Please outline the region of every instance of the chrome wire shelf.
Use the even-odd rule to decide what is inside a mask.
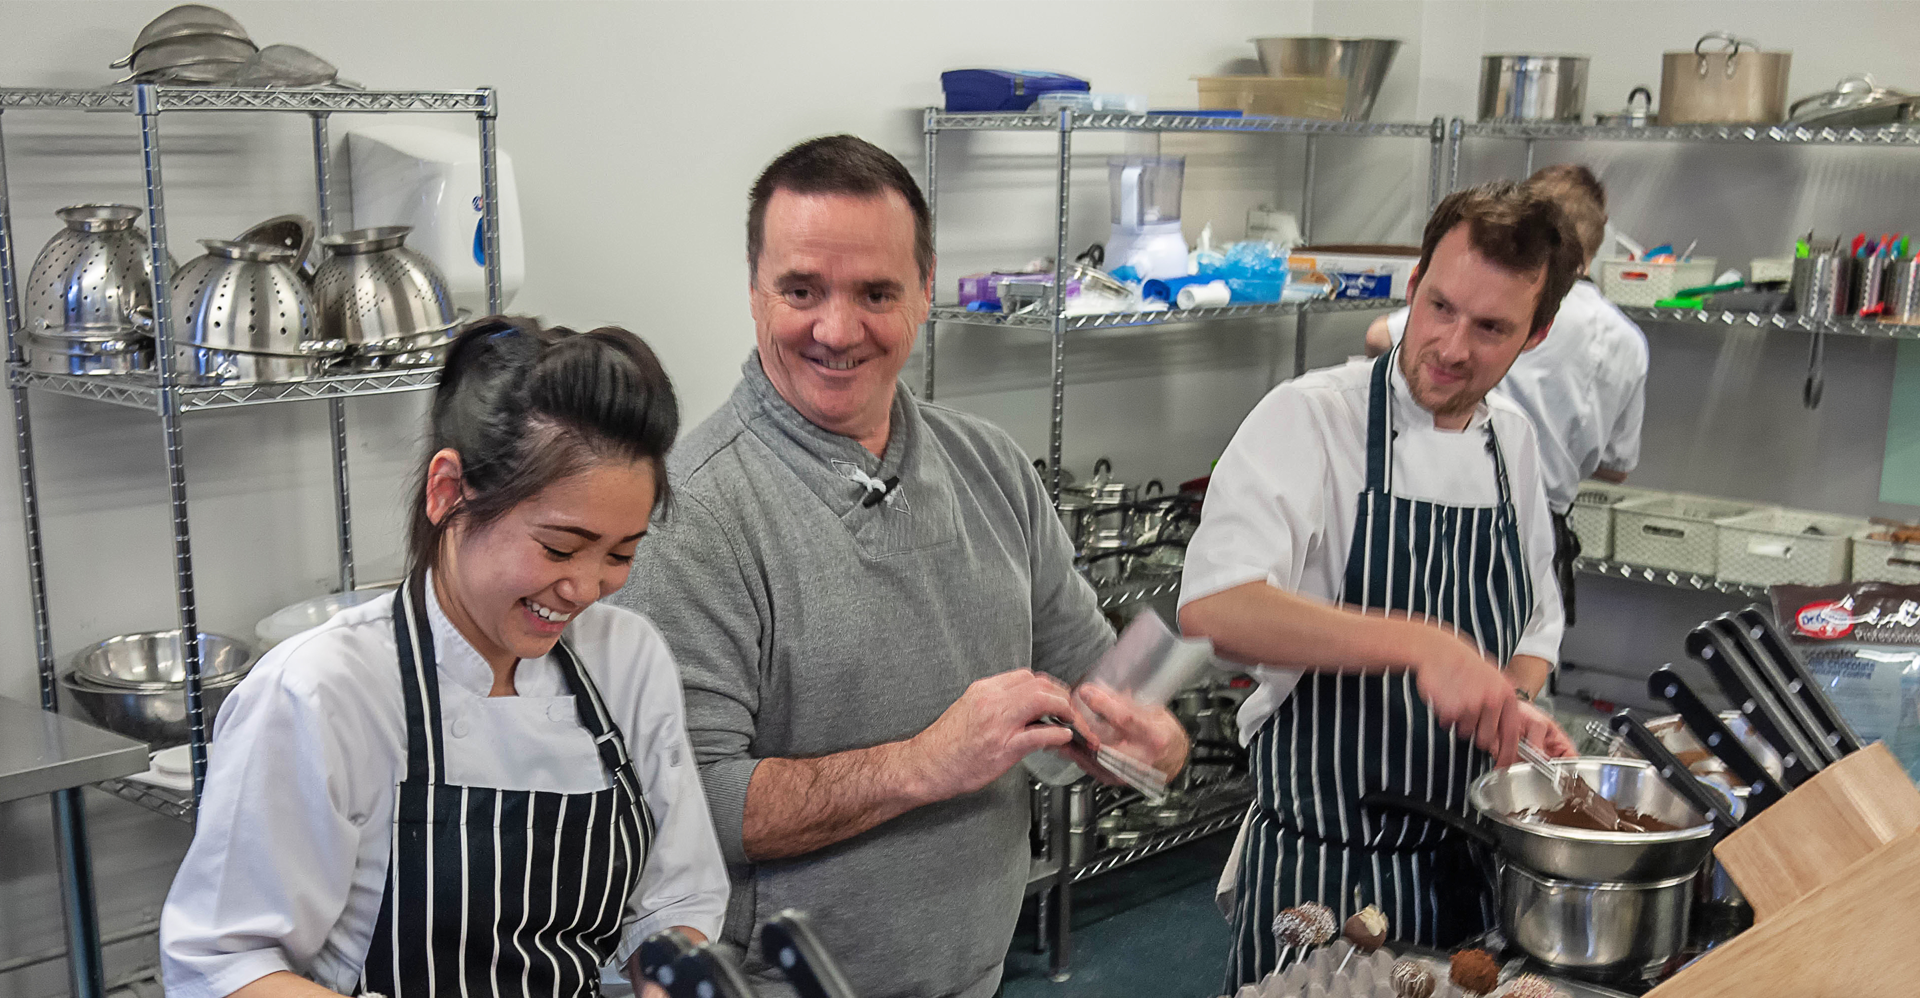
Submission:
[[[1212,785],[1190,796],[1197,807],[1196,817],[1188,823],[1167,830],[1128,850],[1098,853],[1089,863],[1072,869],[1069,882],[1078,883],[1203,838],[1238,827],[1253,795],[1251,779],[1243,776]]]
[[[1637,321],[1705,325],[1742,326],[1755,328],[1792,330],[1885,339],[1920,339],[1920,325],[1908,325],[1868,319],[1814,320],[1791,313],[1761,313],[1703,309],[1671,308],[1622,307],[1622,313]]]
[[[1586,125],[1539,122],[1483,122],[1462,124],[1461,131],[1465,136],[1502,139],[1633,141],[1756,144],[1920,146],[1920,128],[1894,125],[1873,129],[1843,128],[1813,128],[1790,125],[1692,125],[1635,127]]]
[[[1163,596],[1178,593],[1180,586],[1180,578],[1176,576],[1168,579],[1158,579],[1147,582],[1120,583],[1108,586],[1096,587],[1100,610],[1111,610]]]
[[[1714,577],[1672,571],[1595,558],[1578,558],[1575,562],[1576,569],[1587,574],[1630,580],[1686,590],[1722,593],[1756,599],[1767,598],[1769,588],[1725,581]]]
[[[192,825],[195,807],[191,791],[176,790],[136,780],[118,779],[96,783],[91,786],[153,812]]]
[[[492,112],[495,94],[489,89],[431,91],[200,87],[160,86],[154,89],[157,110],[228,111],[276,111],[318,113],[341,112],[440,112],[475,114]],[[136,91],[133,85],[92,89],[0,88],[0,109],[37,109],[136,112]]]
[[[178,389],[181,411],[231,408],[280,402],[374,396],[432,388],[439,381],[439,368],[412,368],[403,370],[332,376],[297,382],[221,385],[185,385]],[[14,365],[9,368],[13,385],[76,397],[93,399],[123,406],[157,412],[160,406],[159,379],[152,374],[79,376],[44,373]]]
[[[1261,317],[1394,309],[1406,304],[1402,299],[1366,298],[1362,299],[1318,299],[1302,302],[1250,303],[1213,307],[1142,312],[1109,312],[1067,316],[1064,321],[1067,332],[1174,324],[1208,322]],[[1050,311],[1040,310],[1019,313],[973,312],[960,305],[936,305],[930,312],[934,321],[978,325],[1051,330],[1054,317]]]
[[[1074,112],[1068,126],[1074,130],[1157,132],[1257,132],[1286,134],[1432,138],[1435,126],[1430,123],[1388,123],[1354,122],[1257,115],[1248,115],[1236,118],[1199,115],[1153,114],[1128,114],[1104,112]],[[1051,131],[1059,129],[1058,112],[935,113],[928,116],[927,129],[935,131]]]

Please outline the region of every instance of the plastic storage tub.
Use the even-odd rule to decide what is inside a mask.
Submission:
[[[1673,297],[1679,290],[1710,285],[1717,273],[1717,258],[1699,258],[1690,261],[1670,263],[1652,263],[1614,259],[1600,260],[1599,286],[1604,296],[1619,306],[1653,307],[1658,301]]]
[[[1866,525],[1862,520],[1793,510],[1766,509],[1725,520],[1719,524],[1717,574],[1723,581],[1764,587],[1778,584],[1829,585],[1847,581],[1849,539]]]
[[[1686,496],[1650,496],[1624,501],[1613,507],[1613,560],[1635,565],[1707,577],[1716,575],[1718,547],[1718,521],[1756,511],[1753,505]]]
[[[1647,490],[1589,480],[1582,482],[1568,517],[1570,525],[1580,542],[1581,557],[1611,560],[1614,556],[1614,507],[1622,502],[1655,494]]]
[[[1876,581],[1911,584],[1920,584],[1920,545],[1874,539],[1870,535],[1877,532],[1884,532],[1887,528],[1869,528],[1857,532],[1851,540],[1851,578],[1856,581]]]

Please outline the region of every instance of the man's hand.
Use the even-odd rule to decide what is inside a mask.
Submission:
[[[1098,685],[1087,684],[1076,688],[1074,695],[1092,715],[1096,715],[1100,743],[1155,769],[1169,780],[1177,774],[1186,761],[1189,743],[1185,730],[1177,719],[1163,707],[1149,707]],[[1090,753],[1070,746],[1063,753],[1103,782],[1116,786],[1122,782],[1098,764]]]
[[[1067,688],[1053,677],[1028,670],[1014,670],[977,681],[929,727],[906,742],[920,795],[928,804],[980,790],[1004,774],[1030,752],[1063,746],[1073,737],[1067,728],[1042,724],[1041,718],[1053,714],[1091,735],[1072,702]]]
[[[1520,704],[1509,678],[1467,641],[1436,627],[1423,625],[1409,635],[1418,635],[1408,655],[1420,693],[1442,726],[1451,727],[1492,756],[1499,767],[1511,765],[1517,757],[1516,743],[1524,727]]]
[[[1577,751],[1571,739],[1559,725],[1543,710],[1533,704],[1522,701],[1517,704],[1521,722],[1521,737],[1549,756],[1557,758],[1575,756]]]

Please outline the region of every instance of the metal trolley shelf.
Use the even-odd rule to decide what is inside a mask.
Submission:
[[[1381,298],[1321,299],[1302,302],[1247,303],[1225,306],[1155,311],[1092,313],[1065,316],[1063,324],[1067,332],[1220,321],[1278,316],[1362,311],[1397,308],[1405,304],[1404,300]],[[1037,310],[1012,314],[970,311],[958,305],[938,305],[931,310],[932,321],[1013,328],[1052,329],[1055,318],[1051,312]]]
[[[477,122],[482,188],[481,208],[489,310],[501,308],[495,93],[491,88],[434,91],[186,87],[143,84],[96,89],[0,88],[0,119],[8,112],[54,111],[133,114],[139,120],[149,267],[154,286],[155,369],[150,373],[110,377],[78,377],[29,371],[19,364],[21,278],[16,266],[3,137],[0,141],[0,291],[4,296],[8,369],[43,711],[58,711],[56,671],[48,604],[39,494],[35,475],[29,388],[153,412],[159,419],[167,465],[178,617],[183,634],[193,793],[183,793],[128,780],[108,780],[98,788],[175,819],[191,821],[206,771],[208,718],[198,685],[201,660],[181,416],[184,412],[300,400],[325,400],[329,408],[340,588],[354,588],[352,521],[349,501],[345,399],[430,388],[439,379],[437,370],[419,369],[343,374],[286,384],[198,385],[176,371],[172,347],[176,332],[160,147],[160,123],[163,112],[241,111],[305,114],[310,120],[319,234],[335,231],[328,119],[336,113],[452,113],[473,115]],[[73,994],[98,998],[104,991],[82,799],[74,788],[54,795]]]
[[[1251,778],[1239,777],[1208,786],[1190,796],[1197,809],[1195,817],[1187,823],[1167,830],[1128,850],[1103,852],[1094,856],[1091,861],[1068,871],[1070,882],[1078,883],[1237,826],[1253,796]]]
[[[1595,558],[1577,558],[1575,568],[1586,574],[1643,582],[1673,588],[1706,592],[1716,592],[1763,600],[1768,594],[1768,588],[1724,581],[1713,577],[1654,568]]]
[[[294,382],[192,386],[184,383],[176,389],[181,411],[230,408],[289,401],[355,398],[432,388],[438,382],[439,370],[424,368],[355,374],[345,374]],[[35,372],[14,364],[8,368],[12,384],[56,394],[92,399],[132,408],[157,412],[161,403],[159,379],[151,375],[79,376]]]
[[[1840,128],[1812,128],[1789,125],[1736,125],[1608,126],[1534,122],[1461,122],[1461,132],[1468,137],[1555,141],[1631,141],[1745,144],[1920,146],[1920,128],[1894,125],[1876,129]]]
[[[1888,339],[1920,339],[1920,326],[1892,323],[1869,319],[1814,320],[1791,313],[1766,313],[1680,308],[1622,307],[1621,311],[1630,318],[1640,321],[1682,324],[1792,330],[1814,333]]]
[[[1070,127],[1075,130],[1150,132],[1214,132],[1432,138],[1445,122],[1437,118],[1430,123],[1386,123],[1354,122],[1272,116],[1219,117],[1210,115],[1128,114],[1105,112],[1072,112]],[[930,131],[1051,131],[1061,127],[1058,112],[980,113],[947,113],[931,110],[925,127]]]

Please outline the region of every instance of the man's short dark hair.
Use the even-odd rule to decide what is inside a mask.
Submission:
[[[867,141],[852,135],[843,134],[810,139],[787,150],[766,167],[751,189],[747,230],[750,273],[757,273],[757,261],[764,242],[765,215],[772,196],[782,190],[797,194],[839,194],[865,197],[882,196],[889,191],[898,193],[912,210],[915,226],[914,253],[922,281],[931,275],[934,255],[931,214],[926,200],[910,172],[896,157]]]
[[[1605,227],[1608,220],[1605,189],[1594,173],[1584,165],[1576,163],[1559,163],[1542,168],[1527,179],[1525,185],[1557,200],[1579,236],[1586,256],[1590,257],[1597,253],[1605,239]]]
[[[1528,276],[1544,268],[1545,277],[1532,320],[1532,331],[1549,327],[1561,302],[1576,281],[1585,261],[1581,243],[1573,226],[1554,199],[1526,185],[1498,181],[1455,192],[1439,203],[1424,230],[1419,266],[1423,274],[1427,273],[1437,244],[1456,227],[1465,223],[1471,248],[1499,266]]]

